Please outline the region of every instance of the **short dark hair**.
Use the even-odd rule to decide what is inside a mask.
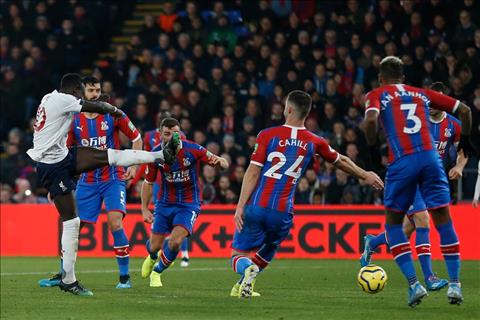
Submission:
[[[178,120],[172,117],[168,117],[168,118],[163,119],[161,123],[161,128],[167,127],[168,128],[172,128],[176,126],[180,127],[180,124]]]
[[[440,82],[435,82],[431,84],[430,89],[435,91],[440,92],[444,94],[447,92],[447,88],[444,83]]]
[[[299,90],[294,90],[289,93],[287,97],[287,101],[295,106],[295,108],[297,111],[300,119],[303,119],[307,117],[307,116],[310,112],[312,104],[312,100],[311,96],[307,93],[303,91]]]
[[[387,79],[399,79],[403,77],[404,73],[403,63],[401,59],[397,57],[393,56],[388,56],[381,60],[380,64],[379,71],[382,76],[383,77]]]
[[[76,89],[82,86],[82,79],[80,75],[75,73],[67,73],[62,77],[60,85],[61,89],[65,89],[70,90]]]
[[[82,80],[83,84],[86,85],[88,84],[93,85],[101,82],[100,81],[100,80],[93,76],[85,76]]]

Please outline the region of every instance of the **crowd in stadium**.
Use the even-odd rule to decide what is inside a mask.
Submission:
[[[379,61],[386,55],[399,55],[405,64],[406,83],[425,88],[435,81],[442,81],[450,87],[450,95],[471,106],[474,120],[473,136],[479,136],[480,96],[480,2],[475,0],[453,1],[431,0],[417,8],[417,1],[251,1],[211,2],[189,1],[164,2],[164,14],[146,17],[140,32],[131,37],[128,45],[116,47],[112,58],[98,59],[98,52],[108,50],[111,33],[116,33],[134,5],[128,1],[109,2],[72,1],[0,1],[2,15],[0,44],[2,115],[0,119],[1,153],[1,202],[34,203],[46,202],[46,191],[39,186],[32,163],[25,152],[32,144],[32,125],[37,107],[43,95],[57,88],[62,74],[90,68],[93,76],[102,81],[102,91],[110,96],[109,102],[122,108],[142,134],[157,127],[157,114],[167,110],[180,121],[182,130],[188,138],[232,162],[231,170],[224,172],[205,165],[202,171],[204,203],[236,203],[243,176],[258,133],[261,129],[283,123],[283,101],[289,91],[300,88],[311,94],[315,106],[305,124],[308,129],[328,139],[331,145],[362,167],[368,166],[369,158],[362,128],[364,94],[376,86]],[[296,193],[296,204],[335,204],[382,203],[382,196],[319,158],[300,180]],[[129,202],[139,202],[140,179],[129,184]],[[465,183],[463,193],[471,195],[473,186]],[[382,148],[383,164],[387,164],[386,148]],[[115,27],[106,28],[105,22]]]

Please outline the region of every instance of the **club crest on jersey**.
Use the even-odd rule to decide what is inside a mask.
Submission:
[[[183,165],[186,166],[190,166],[191,164],[190,160],[187,158],[183,158]]]
[[[444,136],[448,138],[450,138],[452,135],[451,129],[449,128],[445,128]]]
[[[101,124],[101,130],[105,131],[109,129],[109,127],[107,121],[102,121]]]

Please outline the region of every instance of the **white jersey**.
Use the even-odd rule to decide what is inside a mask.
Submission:
[[[60,162],[67,156],[68,150],[66,142],[74,112],[80,112],[82,107],[79,100],[72,95],[61,93],[56,90],[44,96],[37,111],[34,127],[34,136],[33,141],[34,147],[26,152],[34,161],[51,164]]]

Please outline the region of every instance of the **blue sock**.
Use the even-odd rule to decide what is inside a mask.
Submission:
[[[160,259],[159,263],[155,266],[154,270],[159,273],[163,272],[164,270],[168,268],[175,259],[177,256],[179,251],[174,251],[169,248],[168,242],[165,242],[162,251],[160,255]]]
[[[383,232],[375,236],[371,239],[369,243],[372,250],[374,250],[379,246],[383,244],[387,244],[385,233],[386,232]]]
[[[152,260],[157,260],[158,258],[158,252],[152,252],[150,248],[150,240],[147,240],[146,243],[146,247],[147,251],[149,254]]]
[[[257,251],[252,260],[260,269],[260,271],[261,271],[267,267],[272,260],[278,248],[278,245],[270,244],[265,244]]]
[[[240,279],[243,279],[244,271],[250,266],[254,264],[251,259],[246,256],[239,255],[235,255],[231,257],[231,265],[234,271],[235,272],[241,275],[243,277]]]
[[[441,225],[436,226],[440,236],[441,249],[446,265],[450,280],[450,282],[459,282],[460,264],[460,250],[459,241],[455,230],[452,221],[449,221],[448,223]]]
[[[129,242],[123,228],[112,232],[113,237],[114,241],[114,249],[119,270],[120,276],[124,276],[129,274]]]
[[[185,238],[182,242],[181,247],[181,251],[188,251],[188,238]]]
[[[433,276],[430,248],[431,247],[430,242],[429,236],[430,230],[429,228],[424,228],[416,227],[416,252],[421,265],[422,271],[426,281],[430,276]]]
[[[402,228],[402,224],[398,224],[394,225],[387,224],[385,225],[386,235],[391,252],[397,264],[401,270],[410,285],[411,285],[418,281],[416,275],[415,271],[409,242]]]

